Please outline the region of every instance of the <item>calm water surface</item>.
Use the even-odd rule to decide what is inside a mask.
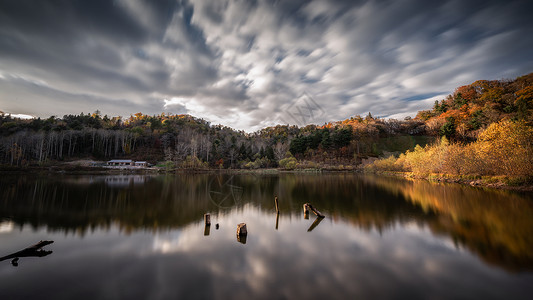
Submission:
[[[531,299],[533,282],[533,195],[382,177],[373,177],[348,174],[310,175],[211,175],[137,176],[2,176],[0,182],[0,257],[0,299],[365,299]],[[11,255],[41,240],[54,240],[38,256],[20,257],[16,262]],[[327,217],[318,220],[312,213],[306,220],[301,206],[309,201]],[[246,239],[237,239],[236,228],[241,221],[247,223],[248,233]],[[212,225],[206,228],[203,221],[203,213],[210,213]],[[275,213],[274,194],[279,197],[280,216]]]

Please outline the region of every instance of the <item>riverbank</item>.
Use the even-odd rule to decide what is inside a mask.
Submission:
[[[385,171],[376,171],[368,172],[368,171],[364,173],[372,174],[405,178],[408,179],[425,180],[431,182],[448,183],[452,183],[464,185],[468,185],[474,187],[499,189],[529,192],[533,192],[533,178],[506,176],[483,176],[461,175],[439,174],[432,174],[425,176],[418,176],[411,172]]]
[[[61,165],[37,166],[26,166],[22,167],[10,166],[0,166],[0,174],[5,174],[52,173],[73,174],[77,175],[90,174],[108,175],[121,174],[150,174],[195,173],[212,173],[235,174],[262,174],[266,175],[270,174],[289,173],[303,173],[308,174],[330,172],[353,173],[358,171],[354,170],[337,169],[333,168],[329,169],[283,169],[279,168],[241,169],[196,168],[176,168],[152,167],[116,167],[94,166],[71,165],[67,164],[59,164]]]
[[[285,172],[300,173],[342,172],[358,172],[357,166],[353,165],[326,165],[320,166],[320,168],[304,164],[291,168],[249,168],[239,169],[227,168],[187,167],[187,168],[172,166],[162,163],[146,166],[133,166],[129,165],[113,166],[108,166],[105,161],[101,161],[88,159],[79,159],[70,161],[49,161],[43,164],[29,164],[21,166],[5,165],[0,165],[0,173],[24,174],[29,173],[56,173],[79,174],[139,174],[170,173],[220,173],[243,174],[276,174]]]

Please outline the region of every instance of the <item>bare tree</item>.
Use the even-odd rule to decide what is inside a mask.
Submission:
[[[275,146],[273,148],[275,156],[278,161],[284,158],[286,154],[289,149],[289,143],[287,142],[285,143],[277,142]]]

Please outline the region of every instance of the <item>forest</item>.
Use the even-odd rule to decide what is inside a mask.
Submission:
[[[417,117],[398,120],[356,115],[345,120],[302,127],[283,125],[265,128],[253,133],[248,133],[220,125],[213,125],[203,119],[188,115],[159,114],[151,116],[137,113],[127,118],[103,116],[99,111],[87,114],[54,116],[48,118],[20,119],[0,112],[0,165],[14,167],[47,166],[80,159],[103,161],[120,158],[141,160],[170,169],[249,169],[270,168],[293,169],[353,170],[358,169],[411,172],[418,174],[438,173],[492,175],[532,175],[533,77],[533,73],[511,80],[478,81],[458,88],[443,100],[436,102],[431,110],[417,112]]]

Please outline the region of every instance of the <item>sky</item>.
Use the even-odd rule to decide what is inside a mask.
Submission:
[[[211,122],[250,132],[277,124],[321,124],[371,112],[373,116],[402,119],[407,116],[415,116],[417,111],[431,108],[435,100],[442,99],[456,88],[480,79],[492,80],[510,79],[533,72],[533,1],[525,0],[482,1],[466,0],[429,1],[425,0],[311,1],[227,1],[69,0],[0,0],[0,111],[14,115],[44,117],[100,111],[102,115],[127,117],[138,112],[151,115],[165,113],[193,115]]]

